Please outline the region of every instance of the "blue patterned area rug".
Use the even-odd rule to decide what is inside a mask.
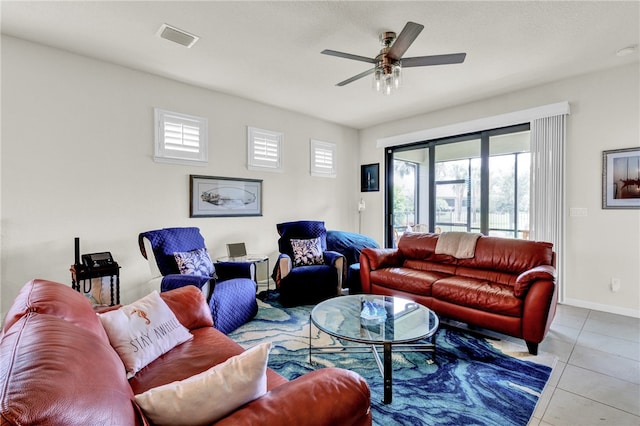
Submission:
[[[382,403],[383,381],[372,354],[362,353],[328,353],[313,355],[314,366],[309,363],[309,316],[312,306],[282,308],[275,302],[259,302],[259,310],[256,318],[228,336],[246,348],[265,341],[273,342],[268,366],[288,379],[293,379],[312,370],[325,367],[340,367],[355,371],[365,378],[371,389],[373,425],[527,425],[552,370],[547,366],[506,355],[494,347],[488,340],[471,336],[460,331],[441,328],[436,335],[436,364],[427,364],[429,353],[393,353],[393,402],[387,405]],[[314,325],[311,336],[314,346],[340,345],[342,343],[317,330]]]

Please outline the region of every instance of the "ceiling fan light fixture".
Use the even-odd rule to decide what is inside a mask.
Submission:
[[[400,62],[397,62],[392,65],[383,65],[379,63],[375,68],[372,87],[376,91],[389,96],[393,91],[397,90],[401,87],[402,77],[402,70]]]
[[[393,77],[394,87],[395,89],[399,89],[402,83],[401,63],[397,62],[393,67]]]
[[[383,72],[381,68],[377,67],[376,67],[373,78],[372,82],[372,86],[373,90],[379,92],[382,90],[383,78]]]

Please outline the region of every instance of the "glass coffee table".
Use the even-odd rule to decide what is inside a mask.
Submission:
[[[373,354],[384,381],[384,394],[383,403],[387,404],[392,402],[392,352],[432,352],[431,358],[426,362],[433,363],[435,359],[435,334],[439,326],[438,316],[431,310],[424,306],[410,300],[398,297],[374,295],[348,295],[333,298],[323,301],[313,308],[310,315],[310,322],[321,331],[329,335],[348,342],[358,343],[357,345],[331,346],[312,346],[311,325],[309,329],[309,354],[310,364],[312,354],[331,352],[369,352]],[[378,352],[378,347],[382,347],[383,360]]]

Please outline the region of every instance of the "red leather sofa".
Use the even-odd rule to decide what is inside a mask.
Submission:
[[[551,243],[483,236],[477,238],[474,257],[462,259],[443,254],[435,254],[439,234],[413,233],[407,232],[400,238],[397,249],[363,249],[360,257],[362,290],[366,293],[401,296],[418,302],[434,310],[439,316],[524,339],[531,354],[537,354],[538,345],[544,338],[555,315],[557,300],[557,292],[555,284],[555,255]]]
[[[189,377],[242,352],[242,347],[214,328],[210,311],[201,292],[193,285],[160,294],[182,324],[193,334],[193,338],[169,351],[138,372],[131,380],[127,380],[122,362],[112,347],[98,317],[85,297],[65,285],[42,280],[33,280],[24,286],[7,315],[0,334],[0,425],[151,425],[135,402],[134,395],[160,385]],[[215,424],[222,425],[371,425],[369,387],[360,376],[350,371],[325,367],[290,381],[267,368],[267,394],[241,407]]]

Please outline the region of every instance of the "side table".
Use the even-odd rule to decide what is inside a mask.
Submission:
[[[114,306],[120,304],[119,285],[119,271],[120,267],[115,261],[112,264],[93,268],[77,264],[71,265],[70,269],[72,280],[72,288],[81,293],[86,294],[92,292],[92,279],[101,279],[105,277],[109,277],[110,293],[110,302],[109,306]]]

